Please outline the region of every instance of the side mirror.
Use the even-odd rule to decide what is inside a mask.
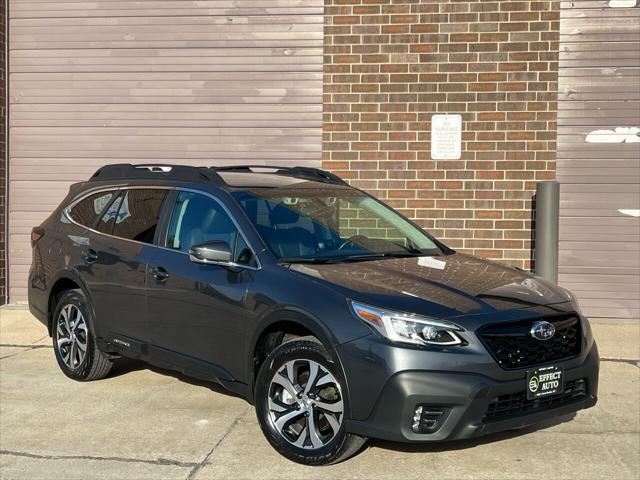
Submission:
[[[192,262],[203,264],[210,264],[226,266],[232,266],[231,249],[227,242],[223,241],[211,241],[208,242],[192,246],[189,251],[189,257]]]

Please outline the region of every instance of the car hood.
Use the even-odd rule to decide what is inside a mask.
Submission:
[[[459,253],[455,253],[447,256],[392,258],[369,261],[328,264],[292,264],[290,269],[340,291],[348,298],[386,308],[444,318],[473,314],[482,314],[505,310],[522,309],[569,302],[566,291],[540,278],[523,271],[494,262]]]

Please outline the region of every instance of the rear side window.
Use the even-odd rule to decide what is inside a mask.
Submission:
[[[113,235],[126,239],[147,243],[153,243],[153,241],[159,218],[162,206],[167,194],[167,190],[153,189],[133,189],[127,191],[121,199],[118,199],[119,207],[117,212],[113,218],[106,218],[105,225],[113,220]]]
[[[114,195],[115,191],[110,191],[106,192],[101,192],[90,195],[71,208],[70,215],[73,221],[83,226],[92,227],[97,217],[111,201]]]
[[[102,233],[111,234],[113,230],[118,213],[124,197],[124,191],[114,200],[104,213],[101,218],[96,225],[95,230]]]

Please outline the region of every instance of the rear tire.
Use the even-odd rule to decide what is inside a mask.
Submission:
[[[305,465],[322,465],[333,464],[343,461],[357,453],[366,442],[366,438],[347,433],[345,429],[346,401],[343,394],[345,383],[326,349],[315,341],[297,340],[286,342],[274,350],[263,363],[258,374],[255,393],[256,411],[260,426],[271,446],[288,459]]]
[[[58,365],[66,376],[76,381],[89,381],[101,379],[107,376],[112,367],[113,363],[106,355],[99,350],[92,330],[93,320],[87,300],[81,290],[75,289],[64,292],[60,298],[54,312],[52,328],[53,347]]]

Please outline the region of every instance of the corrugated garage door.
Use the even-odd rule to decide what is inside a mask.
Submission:
[[[31,227],[38,224],[64,196],[70,183],[86,178],[102,164],[116,162],[168,162],[203,165],[226,164],[233,162],[293,164],[320,166],[321,152],[323,0],[250,0],[150,1],[102,0],[98,1],[10,0],[10,84],[9,293],[11,302],[25,301],[30,252],[29,235]]]
[[[632,6],[638,2],[589,0],[562,2],[560,55],[558,157],[557,171],[561,186],[559,281],[577,293],[587,314],[592,316],[636,318],[640,316],[640,219],[638,215],[640,207],[640,71],[640,8]]]

